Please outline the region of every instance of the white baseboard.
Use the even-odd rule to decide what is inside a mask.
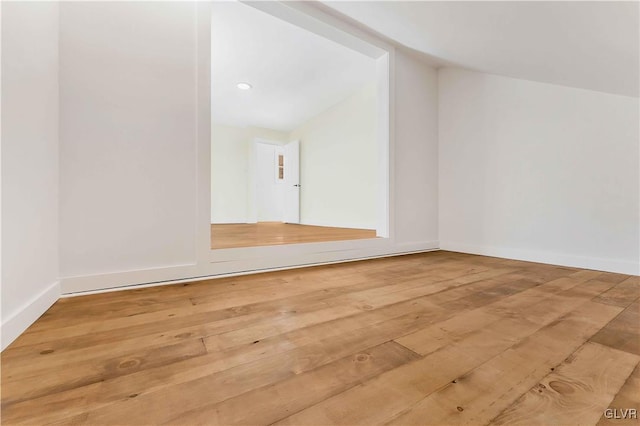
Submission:
[[[323,261],[274,267],[269,267],[261,269],[250,270],[216,274],[201,276],[188,277],[177,279],[169,279],[155,282],[135,283],[117,287],[75,291],[62,293],[61,298],[69,298],[93,294],[99,294],[111,292],[153,287],[176,284],[239,276],[251,275],[270,272],[314,267],[324,265],[355,262],[359,261],[422,253],[439,250],[436,241],[434,246],[434,242],[414,243],[403,244],[399,246],[397,250],[393,252],[369,256],[358,257],[327,261]]]
[[[3,350],[8,346],[44,313],[57,301],[61,294],[59,280],[49,286],[29,301],[20,307],[6,320],[2,322],[0,331],[1,337],[1,350]]]
[[[510,259],[533,262],[595,270],[633,275],[640,275],[640,263],[631,261],[605,258],[587,257],[542,251],[528,250],[491,246],[485,246],[454,242],[445,242],[440,242],[440,249],[444,250]]]
[[[412,242],[400,243],[396,243],[394,253],[399,254],[415,252],[421,252],[428,251],[439,250],[439,240],[431,240],[433,241]]]
[[[324,264],[338,263],[392,256],[429,251],[438,249],[438,241],[426,241],[395,244],[392,249],[366,255],[355,250],[351,256],[346,252],[343,258],[332,260],[323,260],[322,256],[315,260],[287,265],[235,271],[223,273],[206,273],[198,276],[196,264],[180,265],[163,268],[157,268],[88,276],[66,277],[52,284],[18,309],[2,324],[0,330],[2,351],[8,346],[44,313],[52,305],[61,297],[132,289],[137,288],[186,282],[229,276],[242,275],[279,270],[299,268]]]
[[[226,218],[223,220],[217,220],[211,219],[211,223],[212,225],[216,225],[223,224],[221,225],[232,224],[244,224],[249,223],[246,217],[237,217],[233,218]]]
[[[317,226],[326,227],[343,228],[358,229],[375,230],[376,228],[375,224],[362,222],[343,222],[321,221],[301,221],[300,224],[302,225]]]
[[[356,256],[339,260],[313,262],[302,264],[246,271],[237,271],[233,273],[214,274],[189,278],[185,266],[193,267],[193,265],[181,265],[170,274],[166,274],[168,268],[159,268],[155,270],[133,271],[118,274],[121,281],[120,285],[126,285],[131,287],[109,288],[98,289],[88,284],[87,279],[113,278],[113,273],[103,276],[81,277],[73,277],[73,283],[68,283],[69,278],[65,279],[65,293],[77,292],[83,294],[88,291],[98,293],[106,291],[123,290],[145,286],[162,285],[225,276],[240,275],[332,263],[391,256],[434,250],[445,250],[510,259],[613,272],[640,276],[640,263],[622,260],[576,256],[555,253],[489,246],[483,246],[452,242],[432,241],[402,243],[394,245],[393,249],[385,253],[369,256]],[[52,305],[61,297],[61,283],[56,281],[18,309],[6,320],[1,325],[0,333],[2,351],[8,346]],[[163,278],[157,281],[150,279],[154,272]]]
[[[60,282],[61,293],[65,294],[120,287],[164,281],[169,280],[177,280],[185,278],[197,276],[196,263],[192,264],[174,265],[171,266],[105,273],[80,276],[75,276],[61,277]]]

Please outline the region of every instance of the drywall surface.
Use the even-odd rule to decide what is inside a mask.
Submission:
[[[639,246],[639,99],[461,70],[446,68],[439,70],[440,233],[441,248],[573,266],[638,274]]]
[[[421,245],[425,241],[438,241],[438,176],[439,172],[438,157],[438,76],[436,70],[410,55],[398,49],[395,64],[395,106],[394,131],[395,135],[394,174],[392,178],[394,189],[394,220],[397,245],[409,247]]]
[[[288,137],[286,133],[266,129],[251,127],[239,127],[214,124],[212,126],[211,140],[211,223],[246,223],[251,215],[248,206],[250,170],[251,145],[255,139],[260,139],[280,143],[288,142]]]
[[[61,272],[64,277],[146,269],[195,263],[196,254],[197,158],[196,2],[61,2],[60,7],[60,156]]]
[[[323,3],[362,24],[406,46],[432,56],[434,63],[449,64],[517,78],[540,81],[624,95],[638,96],[640,89],[638,74],[640,70],[640,3],[632,1],[591,1],[587,2],[565,1],[325,1]]]
[[[205,36],[207,8],[192,2],[6,2],[2,4],[2,140],[2,346],[6,346],[55,301],[61,292],[76,292],[218,274],[437,248],[437,160],[436,71],[418,59],[399,50],[392,65],[391,137],[394,145],[391,167],[393,238],[372,248],[360,248],[348,242],[339,245],[343,251],[298,252],[296,247],[265,248],[264,255],[239,262],[208,261],[209,180],[210,138],[208,43]]]
[[[301,223],[313,225],[371,229],[376,229],[376,202],[378,195],[378,170],[377,166],[378,150],[376,135],[376,94],[374,85],[368,84],[344,100],[318,115],[291,132],[289,140],[300,140],[300,211]]]
[[[210,77],[206,3],[166,2],[61,3],[60,61],[60,112],[61,116],[60,189],[62,291],[67,293],[204,276],[437,248],[437,71],[417,58],[399,49],[395,52],[391,70],[391,136],[392,236],[389,240],[331,243],[300,246],[209,251],[209,223],[211,219],[211,166],[216,168],[215,125],[212,131],[209,111]]]
[[[2,9],[2,258],[1,296],[2,302],[2,345],[3,349],[53,304],[60,294],[58,278],[58,4],[54,2],[2,2]]]

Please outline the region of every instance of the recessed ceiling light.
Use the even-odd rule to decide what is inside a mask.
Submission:
[[[241,90],[250,90],[252,87],[252,85],[248,83],[244,82],[240,82],[238,83],[237,84],[237,88]]]

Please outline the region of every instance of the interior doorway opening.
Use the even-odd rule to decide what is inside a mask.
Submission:
[[[388,109],[388,56],[378,51],[373,56],[370,48],[360,49],[346,43],[342,44],[318,31],[295,25],[271,14],[273,4],[267,1],[267,6],[232,2],[213,3],[211,58],[212,87],[211,204],[211,249],[218,249],[272,245],[382,238],[389,238]]]

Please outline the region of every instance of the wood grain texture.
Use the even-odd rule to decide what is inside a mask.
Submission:
[[[637,279],[622,275],[440,251],[421,254],[62,299],[1,354],[2,424],[85,424],[89,425],[208,424],[483,424],[514,419],[523,423],[565,418],[561,407],[577,407],[582,424],[604,423],[601,410],[612,405],[636,404],[637,373],[630,375],[637,363],[638,316]],[[538,417],[527,418],[526,408],[540,384],[561,380],[579,384],[573,394],[534,403]],[[609,360],[598,364],[594,358]]]
[[[588,325],[582,320],[596,306],[588,302],[576,310],[536,332],[512,347],[477,367],[454,379],[398,415],[391,423],[400,424],[485,424],[516,401],[518,397],[528,390],[544,377],[584,342],[585,338],[615,314],[616,310],[600,311],[597,316],[590,316]],[[426,416],[428,420],[419,420]]]
[[[628,307],[631,303],[640,298],[640,277],[630,277],[622,281],[612,288],[593,299],[601,303],[624,307]]]
[[[614,319],[591,338],[591,341],[599,343],[618,349],[640,355],[640,301],[636,300]]]
[[[211,224],[211,249],[235,248],[246,247],[306,243],[363,239],[376,238],[376,231],[369,229],[360,229],[291,224],[276,222],[260,222],[251,224]]]
[[[282,381],[243,394],[223,401],[181,414],[169,420],[168,424],[180,423],[185,424],[270,424],[307,407],[346,390],[384,372],[419,358],[417,354],[393,342],[388,342],[378,346],[352,354],[345,357]]]
[[[522,369],[527,364],[521,355],[535,350],[536,359],[546,360],[552,350],[557,348],[559,342],[571,352],[619,312],[619,308],[609,307],[595,315],[592,321],[584,321],[585,316],[592,312],[595,304],[589,304],[565,315],[559,312],[557,318],[546,325],[542,324],[513,322],[503,325],[497,322],[495,327],[483,327],[459,341],[443,347],[420,360],[385,373],[360,386],[307,409],[287,419],[285,424],[372,424],[384,419],[385,423],[411,410],[410,416],[397,420],[398,424],[444,424],[457,421],[456,413],[461,413],[460,408],[468,413],[475,412],[465,408],[468,404],[453,400],[446,402],[439,399],[433,404],[428,401],[424,410],[422,401],[427,396],[472,374],[486,364],[502,355],[507,358],[506,365],[511,366],[515,362],[522,361]],[[484,389],[492,386],[496,376],[501,371],[501,367],[491,366],[489,375],[482,373],[485,378]],[[366,406],[367,401],[376,401],[374,410],[360,410],[348,411],[350,406]]]
[[[608,417],[603,413],[598,423],[598,426],[607,426],[618,425],[622,426],[637,425],[640,423],[638,416],[640,416],[640,365],[638,365],[609,405],[609,409],[617,410],[618,416],[613,415],[610,412]],[[626,413],[630,413],[623,419],[621,418],[623,414],[622,409]],[[635,416],[628,410],[636,410]]]
[[[593,424],[597,422],[639,362],[640,356],[592,343],[586,343],[519,399],[510,407],[493,420],[490,424],[499,425]]]

